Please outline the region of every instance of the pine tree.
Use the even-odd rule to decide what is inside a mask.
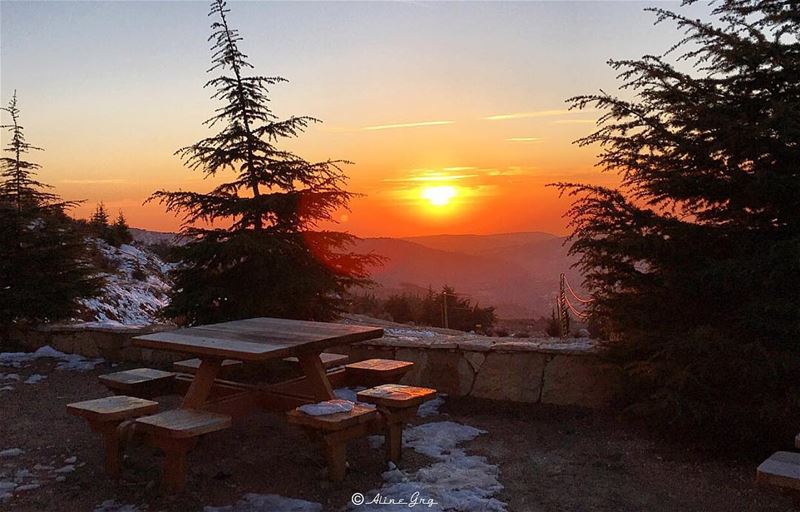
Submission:
[[[64,211],[77,203],[73,201],[63,201],[56,195],[46,191],[48,186],[36,180],[34,175],[41,166],[25,159],[29,151],[41,149],[26,142],[23,128],[19,123],[20,113],[15,92],[8,106],[1,109],[11,117],[11,124],[1,126],[10,133],[10,141],[4,150],[13,156],[0,158],[0,304],[0,325],[5,329],[15,322],[26,321],[35,322],[67,318],[77,310],[77,299],[94,295],[98,291],[100,283],[85,257],[86,249],[82,236],[76,228],[75,223]]]
[[[113,233],[114,245],[117,246],[124,244],[129,244],[134,240],[126,220],[123,214],[122,210],[120,210],[116,219],[111,229]]]
[[[168,210],[182,214],[184,222],[182,233],[191,241],[176,251],[184,264],[175,272],[175,290],[165,314],[194,324],[265,315],[312,319],[329,319],[343,307],[343,294],[350,286],[367,284],[368,266],[380,262],[378,257],[346,252],[356,239],[347,233],[319,230],[320,223],[333,220],[333,212],[346,207],[352,194],[342,188],[345,182],[341,160],[310,162],[276,145],[280,140],[298,136],[316,118],[295,116],[280,121],[268,107],[268,88],[285,79],[246,74],[252,66],[239,48],[242,38],[228,23],[229,10],[223,0],[216,0],[211,6],[212,73],[217,75],[205,84],[215,90],[212,98],[224,103],[206,123],[211,127],[220,127],[219,133],[177,151],[189,168],[201,171],[208,177],[232,170],[236,178],[217,187],[209,193],[157,191],[151,198],[162,202]]]
[[[626,363],[632,408],[685,435],[705,435],[718,442],[738,441],[737,447],[789,441],[800,418],[800,181],[800,13],[795,2],[772,0],[724,0],[716,2],[712,21],[706,22],[661,9],[652,9],[659,22],[673,22],[686,35],[669,53],[635,60],[611,61],[629,95],[623,98],[604,93],[572,98],[574,107],[594,106],[604,111],[596,132],[578,141],[580,145],[600,144],[600,166],[622,177],[620,189],[565,183],[558,185],[577,199],[569,212],[573,228],[571,252],[579,255],[588,288],[592,290],[591,320],[611,337],[615,355]]]
[[[103,202],[99,202],[97,206],[90,219],[90,224],[97,232],[98,236],[102,236],[105,229],[109,227],[109,218]]]

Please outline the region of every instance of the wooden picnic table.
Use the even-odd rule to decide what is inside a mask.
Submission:
[[[252,408],[253,404],[265,405],[274,402],[279,395],[302,389],[309,391],[318,402],[335,398],[330,380],[319,356],[322,351],[333,346],[350,344],[383,336],[383,329],[366,326],[269,318],[248,319],[154,333],[133,338],[133,344],[139,347],[188,354],[200,359],[201,363],[191,382],[182,402],[181,408],[217,410],[223,412]],[[212,390],[221,385],[217,379],[223,360],[228,359],[257,363],[285,357],[297,357],[305,377],[279,385],[255,389],[244,385],[238,386],[238,392],[218,399],[212,396]],[[307,399],[297,399],[299,403],[311,401]]]

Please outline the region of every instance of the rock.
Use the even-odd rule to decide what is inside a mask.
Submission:
[[[55,481],[58,482],[64,482],[66,479],[66,477],[62,475],[55,478]]]
[[[583,338],[589,338],[592,336],[591,335],[587,329],[583,328],[579,330],[578,329],[577,336]]]
[[[62,473],[60,474],[66,473],[70,473],[74,471],[75,471],[75,466],[71,464],[69,464],[55,470],[54,473]]]
[[[26,484],[28,485],[24,485],[18,486],[15,490],[15,492],[23,492],[37,489],[41,486],[38,484]]]
[[[0,451],[0,458],[7,458],[16,457],[22,454],[23,452],[21,449],[17,448],[10,448],[12,449],[8,449]]]
[[[541,380],[544,370],[547,355],[535,353],[520,354],[516,353],[503,353],[489,352],[486,357],[477,374],[471,395],[475,397],[530,403],[538,402],[541,394]]]
[[[77,462],[77,458],[76,456],[72,456],[65,459],[64,458],[64,463],[67,464],[74,464]]]

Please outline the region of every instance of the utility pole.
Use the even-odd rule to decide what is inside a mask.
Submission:
[[[447,295],[448,295],[446,291],[442,291],[443,305],[443,324],[445,329],[449,328],[448,314],[447,299]]]
[[[560,330],[561,338],[566,338],[568,335],[568,320],[567,303],[565,285],[565,273],[560,273],[560,285],[558,306],[559,312]]]

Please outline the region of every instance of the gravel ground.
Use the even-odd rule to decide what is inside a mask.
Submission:
[[[24,369],[0,368],[0,372],[20,374],[21,382],[36,373],[48,376],[36,384],[13,383],[14,389],[0,392],[0,451],[18,447],[24,453],[0,459],[0,482],[22,473],[25,482],[38,482],[39,487],[24,491],[0,504],[0,510],[29,511],[92,511],[107,499],[152,511],[196,511],[207,505],[235,504],[245,493],[277,494],[322,503],[325,511],[341,510],[354,492],[366,492],[381,485],[382,449],[371,448],[365,439],[349,444],[350,470],[343,484],[325,482],[321,452],[300,430],[290,427],[274,415],[258,414],[236,424],[232,429],[206,437],[190,456],[190,475],[186,494],[176,497],[160,497],[157,487],[162,456],[152,449],[141,445],[129,450],[122,481],[113,483],[102,474],[102,454],[98,437],[79,419],[66,414],[63,404],[108,395],[95,377],[111,370],[107,363],[87,373],[54,370],[55,362],[40,359]],[[561,511],[672,511],[793,510],[787,497],[753,487],[754,461],[722,460],[694,451],[667,445],[605,413],[533,406],[510,405],[472,399],[449,399],[442,409],[443,415],[419,421],[447,419],[472,425],[489,432],[464,446],[468,453],[483,455],[500,467],[504,491],[498,496],[512,512]],[[430,459],[409,449],[404,451],[403,468],[412,470],[430,463]]]

